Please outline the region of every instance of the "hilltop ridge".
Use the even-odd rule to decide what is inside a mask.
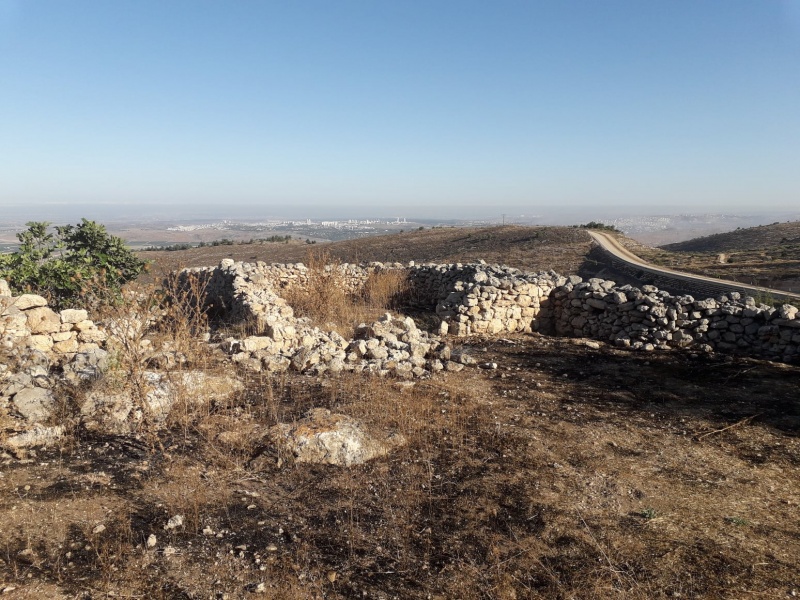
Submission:
[[[690,240],[659,246],[666,250],[678,252],[721,252],[763,250],[782,247],[786,245],[800,248],[800,221],[790,222],[744,228],[738,228],[733,231],[695,238]]]
[[[229,246],[209,246],[174,252],[154,251],[139,253],[140,257],[153,261],[160,269],[170,271],[184,267],[216,265],[224,258],[231,258],[237,261],[263,261],[269,263],[293,263],[307,261],[310,252],[326,252],[332,259],[344,262],[406,262],[411,261],[448,263],[484,260],[490,263],[500,263],[522,269],[535,270],[554,270],[567,273],[577,272],[590,250],[592,242],[586,230],[570,227],[544,226],[519,226],[510,225],[472,228],[426,228],[401,233],[319,244],[240,244]]]

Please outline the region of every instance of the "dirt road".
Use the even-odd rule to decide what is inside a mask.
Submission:
[[[619,259],[636,266],[683,281],[698,281],[711,283],[718,286],[729,284],[731,288],[740,289],[750,291],[755,295],[769,294],[775,297],[800,305],[800,295],[787,292],[782,290],[753,286],[737,282],[713,278],[665,268],[646,262],[621,245],[617,239],[610,235],[599,231],[588,231],[593,239],[604,249]]]

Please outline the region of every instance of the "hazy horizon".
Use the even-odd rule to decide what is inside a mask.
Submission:
[[[292,206],[243,205],[225,204],[192,205],[191,210],[181,205],[112,203],[94,204],[51,203],[35,205],[10,205],[4,208],[0,220],[0,224],[21,223],[34,220],[42,220],[57,223],[76,222],[82,218],[107,223],[217,221],[228,220],[245,222],[272,219],[288,220],[405,219],[422,223],[436,222],[447,223],[461,223],[471,221],[481,221],[489,223],[560,225],[578,224],[593,220],[630,218],[635,219],[684,216],[691,217],[711,216],[748,217],[759,223],[800,219],[800,209],[785,211],[756,210],[715,212],[698,210],[694,211],[653,212],[645,209],[634,210],[624,207],[541,207],[523,213],[511,207],[505,212],[498,212],[489,207],[474,210],[444,211],[426,211],[424,207],[409,207],[417,210],[402,210],[402,207],[351,206],[343,208],[324,205]]]

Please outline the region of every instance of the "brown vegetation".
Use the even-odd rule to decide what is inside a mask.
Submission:
[[[310,318],[314,324],[329,330],[334,330],[347,339],[351,338],[355,329],[359,324],[372,322],[390,310],[396,310],[402,307],[409,293],[409,289],[406,272],[399,270],[376,271],[370,274],[362,289],[355,293],[348,290],[340,261],[331,257],[327,251],[307,252],[305,263],[308,269],[309,285],[290,287],[283,296],[292,307],[296,316]]]
[[[637,356],[610,349],[593,351],[570,340],[518,335],[507,341],[475,340],[466,348],[480,361],[493,360],[504,366],[496,371],[475,371],[399,389],[393,381],[352,376],[320,381],[291,376],[250,376],[245,392],[205,410],[186,411],[180,423],[155,439],[80,434],[73,447],[43,452],[30,461],[5,460],[1,500],[3,584],[33,593],[56,586],[65,597],[139,596],[153,598],[245,597],[261,583],[268,598],[425,598],[539,598],[780,597],[797,588],[798,524],[798,412],[795,368],[761,362],[673,355]],[[375,427],[402,432],[410,444],[387,458],[352,468],[277,463],[277,456],[257,451],[254,442],[271,424],[292,420],[319,405],[360,418]],[[168,518],[183,514],[183,526],[165,531]],[[157,536],[155,547],[147,549],[149,535]]]
[[[378,261],[385,262],[467,262],[481,260],[537,271],[550,269],[567,273],[577,272],[592,243],[585,230],[568,227],[539,227],[505,226],[472,228],[438,228],[329,243],[320,246],[335,260],[352,263]],[[154,261],[156,268],[152,270],[157,276],[161,269],[169,271],[184,267],[216,265],[225,257],[240,261],[264,261],[270,263],[291,263],[302,262],[307,258],[308,246],[295,244],[241,245],[196,248],[184,251],[140,253],[141,258]]]

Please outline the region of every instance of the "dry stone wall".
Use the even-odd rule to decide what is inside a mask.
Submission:
[[[63,433],[63,426],[45,427],[41,424],[50,418],[56,404],[52,389],[53,385],[52,370],[58,368],[67,380],[75,381],[96,376],[107,364],[107,353],[101,348],[107,335],[89,319],[86,309],[67,309],[57,312],[49,308],[46,299],[35,294],[12,295],[6,281],[0,279],[0,419],[12,414],[12,422],[18,424],[11,430],[22,432],[7,438],[4,443],[9,446],[22,446],[41,443],[54,439]]]
[[[280,371],[289,369],[312,374],[348,371],[393,374],[403,377],[419,377],[445,369],[453,371],[463,368],[463,364],[452,360],[450,348],[437,337],[417,328],[413,320],[388,314],[374,323],[358,328],[354,340],[346,340],[334,331],[324,331],[312,325],[308,319],[296,317],[292,309],[278,293],[289,286],[308,283],[304,265],[267,265],[263,263],[236,263],[226,259],[217,267],[184,270],[178,278],[183,290],[203,291],[206,305],[222,319],[243,322],[251,335],[238,338],[230,337],[222,341],[220,348],[232,356],[232,360],[252,370]],[[386,266],[378,263],[365,267],[344,264],[343,273],[351,289],[356,290],[375,269],[397,268],[401,265]]]
[[[105,341],[106,336],[88,317],[87,311],[82,309],[66,309],[57,313],[48,307],[46,299],[39,295],[25,294],[16,297],[12,296],[5,281],[0,279],[0,343],[5,350],[9,351],[16,348],[26,348],[43,352],[55,358],[70,358],[76,353],[96,348],[98,344]]]
[[[735,352],[795,363],[800,356],[800,320],[797,308],[786,304],[779,308],[763,305],[734,291],[714,298],[698,299],[688,295],[672,295],[653,286],[618,286],[612,281],[562,276],[554,272],[533,273],[483,262],[470,264],[396,264],[342,265],[344,278],[350,291],[356,292],[376,269],[403,269],[407,272],[414,304],[434,312],[441,319],[440,334],[458,336],[538,331],[544,333],[592,338],[635,349],[695,348],[700,351]],[[382,360],[362,350],[361,346],[310,327],[307,321],[295,318],[291,308],[280,295],[283,289],[308,283],[308,271],[304,265],[272,265],[224,262],[217,267],[187,271],[207,281],[208,300],[230,317],[246,319],[255,324],[258,338],[229,344],[231,352],[242,360],[258,359],[258,351],[280,352],[289,365],[302,348],[320,370],[331,364],[341,371],[338,359],[344,360],[346,368],[370,360]],[[392,357],[392,366],[421,351],[405,349]],[[414,363],[420,374],[440,369],[439,363]],[[446,354],[424,352],[425,360],[447,361]],[[378,335],[374,338],[378,340],[379,347],[387,347],[387,341]],[[260,361],[265,366],[270,363],[263,352]],[[315,348],[321,348],[321,357],[317,359]],[[382,364],[370,368],[385,371]],[[433,346],[441,344],[437,337]]]
[[[409,278],[416,295],[432,306],[442,322],[441,333],[462,336],[476,334],[495,334],[547,330],[550,321],[549,296],[553,289],[568,280],[553,272],[533,273],[497,265],[483,263],[409,266]]]
[[[653,286],[632,287],[627,285],[618,287],[611,280],[591,279],[585,282],[570,282],[554,290],[551,299],[557,334],[593,338],[636,349],[652,350],[656,348],[695,348],[708,351],[737,352],[795,363],[800,355],[800,321],[797,307],[785,304],[778,308],[758,303],[751,297],[745,297],[734,291],[714,298],[696,299],[689,295],[672,295]]]

